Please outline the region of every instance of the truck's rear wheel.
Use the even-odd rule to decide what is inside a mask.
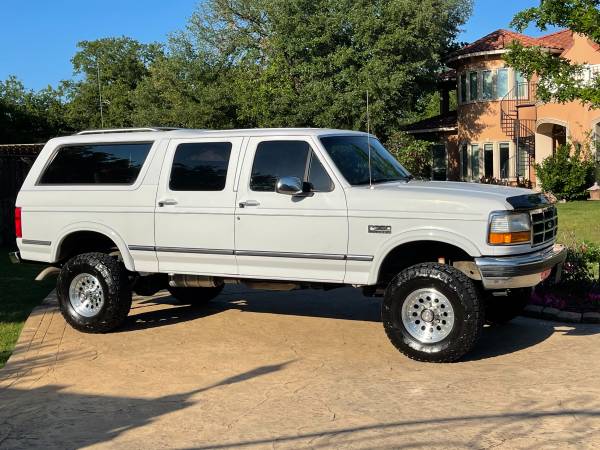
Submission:
[[[410,267],[399,273],[389,285],[386,290],[382,307],[382,318],[387,335],[397,349],[412,359],[430,362],[449,362],[456,361],[473,348],[481,332],[484,322],[483,311],[477,289],[471,280],[461,272],[451,266],[435,263],[425,263]]]
[[[515,318],[522,313],[525,307],[528,303],[531,296],[532,288],[523,288],[519,289],[512,289],[506,295],[500,296],[495,296],[490,292],[486,292],[485,297],[485,315],[487,323],[502,324],[508,322]]]
[[[219,295],[222,292],[224,285],[213,287],[172,287],[170,286],[167,288],[170,294],[183,304],[198,305],[202,305],[207,303]]]
[[[101,333],[110,331],[122,324],[126,318],[131,307],[131,290],[125,269],[122,263],[107,254],[101,253],[84,253],[76,256],[69,260],[62,268],[57,281],[57,295],[61,312],[66,321],[74,328],[80,331],[90,333]]]

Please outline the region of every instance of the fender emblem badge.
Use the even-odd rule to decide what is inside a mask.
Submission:
[[[368,233],[387,234],[391,234],[392,229],[391,226],[387,225],[368,225]]]

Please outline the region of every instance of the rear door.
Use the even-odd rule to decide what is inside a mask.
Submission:
[[[192,139],[175,139],[170,142],[162,169],[158,191],[155,219],[155,242],[160,272],[168,272],[219,275],[236,275],[237,270],[234,252],[234,218],[236,195],[234,191],[234,181],[237,163],[243,139],[242,137],[219,139],[210,138]]]
[[[273,136],[261,138],[249,138],[239,185],[235,226],[236,235],[235,246],[240,275],[247,277],[296,280],[312,280],[340,282],[344,279],[348,238],[347,208],[344,191],[310,137]],[[278,178],[288,176],[300,178],[311,189],[306,195],[293,196],[277,193],[275,187]]]

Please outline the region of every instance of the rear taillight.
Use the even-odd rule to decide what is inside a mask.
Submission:
[[[15,210],[15,229],[16,237],[18,238],[22,238],[22,222],[21,207],[16,207]]]

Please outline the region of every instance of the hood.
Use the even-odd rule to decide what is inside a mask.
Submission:
[[[368,186],[354,186],[349,191],[348,200],[350,209],[400,211],[451,215],[466,214],[482,217],[486,216],[492,211],[510,209],[523,209],[536,206],[547,201],[544,196],[531,190],[527,189],[477,183],[426,181],[413,180],[408,182],[395,182],[375,184],[371,190]]]

